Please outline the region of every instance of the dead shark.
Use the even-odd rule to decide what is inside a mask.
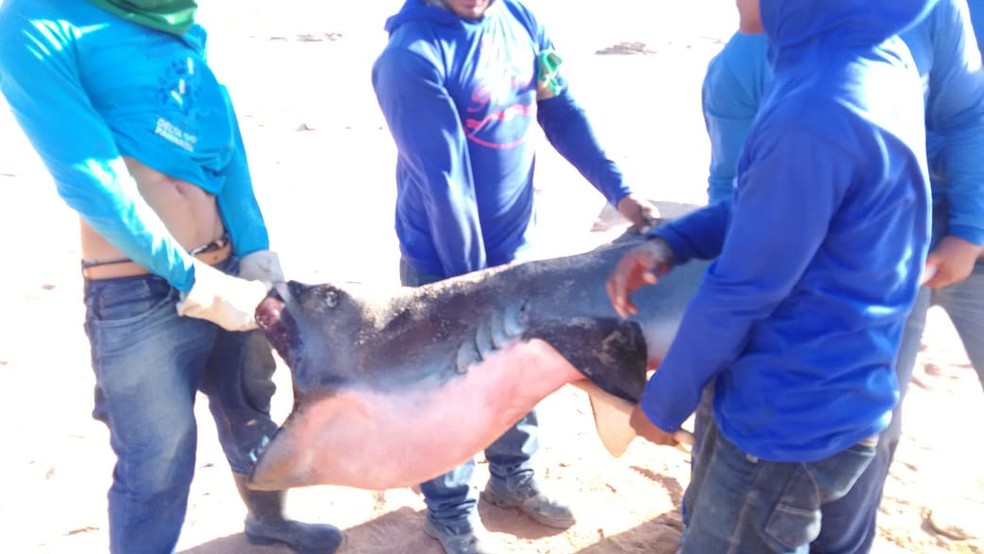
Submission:
[[[611,306],[603,284],[623,253],[643,240],[637,235],[585,253],[494,268],[416,288],[380,291],[352,285],[286,283],[275,287],[257,309],[256,320],[292,372],[295,400],[293,411],[257,461],[250,477],[250,487],[265,490],[328,484],[378,490],[419,484],[451,469],[483,450],[545,397],[566,384],[581,384],[593,397],[613,398],[629,406],[641,397],[648,368],[655,368],[668,348],[686,306],[698,286],[706,265],[692,262],[670,271],[656,286],[643,287],[632,296],[641,313],[628,321],[619,318]],[[628,444],[601,436],[616,455]]]

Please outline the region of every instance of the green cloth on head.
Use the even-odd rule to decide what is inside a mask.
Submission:
[[[196,0],[88,0],[94,4],[131,22],[176,35],[181,36],[193,25],[197,4]]]

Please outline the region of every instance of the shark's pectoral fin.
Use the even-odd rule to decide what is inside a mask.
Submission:
[[[587,380],[581,380],[571,384],[588,392],[588,394],[599,438],[606,449],[613,457],[619,457],[624,453],[633,439],[637,436],[630,424],[631,414],[634,408],[634,404],[626,400],[607,393],[594,383]]]
[[[330,397],[331,393],[324,391],[315,395],[296,392],[294,409],[268,443],[259,453],[247,480],[247,487],[256,490],[274,491],[318,484],[316,468],[313,464],[317,452],[312,452],[309,445],[320,441],[318,433],[322,431],[323,422],[319,420],[312,422],[311,411],[311,406],[319,400]]]
[[[299,456],[293,447],[299,443],[288,420],[275,436],[269,445],[261,452],[248,477],[247,482],[248,487],[255,490],[282,490],[308,484],[303,482],[303,472],[300,467]]]
[[[537,338],[546,341],[592,382],[608,393],[631,402],[638,402],[645,387],[646,376],[647,346],[641,329],[637,323],[613,318],[576,318],[562,321],[556,320],[541,321],[532,324],[524,335],[526,339]]]

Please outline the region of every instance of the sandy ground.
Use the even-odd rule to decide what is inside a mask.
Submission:
[[[391,225],[394,149],[372,95],[368,68],[386,39],[381,24],[400,5],[398,0],[331,4],[291,0],[268,4],[252,0],[227,4],[205,2],[201,15],[211,29],[212,62],[236,99],[260,200],[289,278],[317,282],[338,279],[395,284],[397,256]],[[3,444],[0,479],[0,552],[99,552],[107,549],[106,495],[113,463],[106,430],[90,417],[93,381],[82,324],[76,218],[63,203],[5,108],[0,111],[0,227],[6,262],[0,270],[0,378],[0,438]],[[635,185],[651,198],[701,203],[708,151],[699,112],[699,85],[705,64],[731,33],[736,20],[732,3],[722,0],[698,0],[670,5],[631,0],[609,0],[604,7],[554,0],[530,0],[554,35],[576,92],[589,111],[606,146]],[[622,458],[610,458],[596,438],[583,392],[563,389],[542,402],[541,481],[575,508],[579,523],[564,533],[540,527],[514,512],[481,506],[481,517],[511,553],[668,553],[674,551],[680,530],[678,505],[689,478],[689,458],[682,452],[636,441]],[[887,486],[875,552],[983,552],[981,542],[951,540],[933,531],[925,518],[935,506],[957,507],[970,521],[984,521],[984,470],[980,467],[981,433],[973,426],[984,417],[980,386],[945,315],[932,310],[907,407],[905,435]],[[372,492],[333,487],[315,487],[290,492],[288,511],[296,518],[334,523],[347,531],[349,553],[440,553],[437,543],[422,534],[423,500],[410,490]],[[282,548],[249,546],[241,533],[244,510],[237,497],[205,406],[201,401],[198,467],[179,552],[201,554],[284,552]],[[547,147],[538,167],[546,251],[560,253],[586,249],[604,238],[587,231],[603,200]],[[291,403],[288,373],[281,368],[274,416],[284,418]]]

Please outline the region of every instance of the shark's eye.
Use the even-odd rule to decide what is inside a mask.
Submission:
[[[324,302],[328,307],[333,308],[337,306],[339,302],[339,296],[337,291],[333,289],[327,289],[324,294]]]

